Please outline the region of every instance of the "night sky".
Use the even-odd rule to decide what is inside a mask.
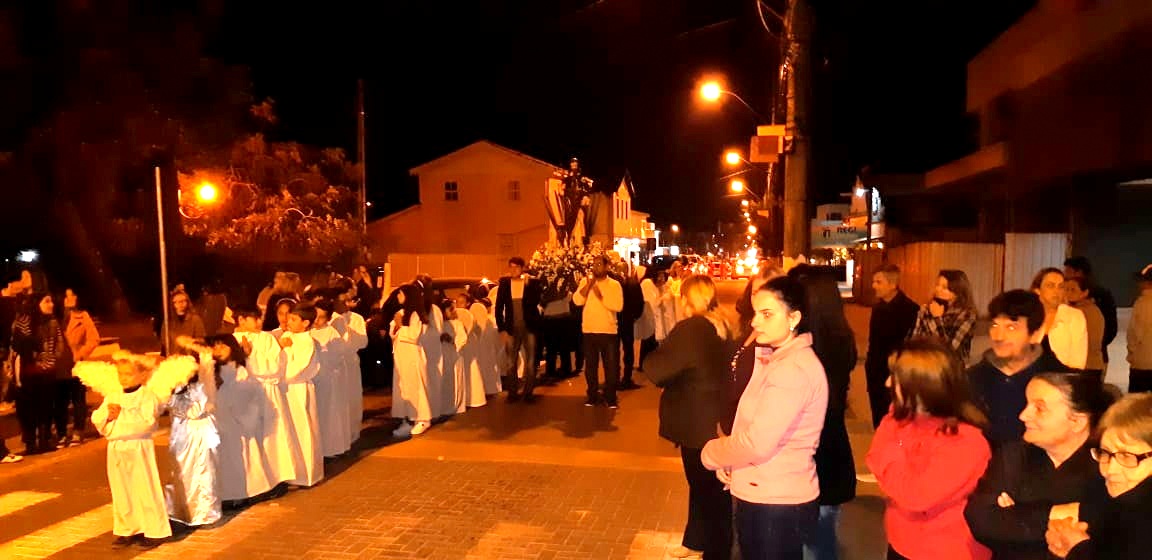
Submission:
[[[257,95],[276,98],[282,121],[282,138],[345,147],[355,154],[355,79],[365,78],[368,91],[369,195],[382,215],[417,202],[407,169],[482,138],[558,164],[578,155],[592,175],[614,181],[628,168],[638,191],[637,209],[651,212],[660,227],[672,222],[699,229],[735,216],[735,202],[724,195],[720,155],[726,146],[745,147],[758,121],[737,103],[706,109],[694,102],[693,91],[702,75],[717,73],[762,114],[768,114],[779,46],[761,26],[752,0],[590,0],[437,2],[425,0],[398,0],[373,4],[376,13],[331,2],[290,7],[287,3],[227,2],[213,54],[252,66]],[[814,124],[819,156],[812,199],[830,203],[847,191],[857,170],[866,164],[878,171],[923,171],[975,149],[975,126],[964,114],[964,63],[1035,2],[1018,0],[920,1],[812,0],[819,18]]]

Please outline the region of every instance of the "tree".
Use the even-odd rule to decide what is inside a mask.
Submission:
[[[183,229],[186,234],[203,239],[210,248],[248,250],[271,244],[295,251],[306,251],[331,257],[358,249],[364,241],[357,225],[360,199],[353,187],[359,180],[361,168],[349,162],[343,150],[335,148],[320,149],[289,142],[269,142],[261,131],[243,136],[224,149],[186,153],[178,162],[180,185],[180,202]],[[250,113],[261,127],[273,125],[276,121],[273,101],[267,100],[253,106]]]

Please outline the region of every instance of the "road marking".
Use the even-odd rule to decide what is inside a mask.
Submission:
[[[45,558],[111,531],[112,525],[112,504],[106,504],[65,520],[0,545],[0,558]]]
[[[12,514],[22,510],[61,496],[57,493],[26,491],[15,491],[0,496],[0,517]]]

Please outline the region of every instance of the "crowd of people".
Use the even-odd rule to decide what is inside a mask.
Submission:
[[[681,558],[767,560],[836,559],[839,507],[855,497],[857,479],[878,483],[886,501],[885,522],[889,559],[1023,560],[1055,558],[1124,560],[1148,557],[1140,532],[1152,519],[1152,395],[1145,393],[1147,338],[1152,332],[1147,306],[1152,296],[1152,265],[1138,274],[1140,293],[1128,331],[1130,395],[1103,383],[1107,344],[1116,336],[1115,305],[1108,293],[1092,282],[1088,261],[1074,257],[1063,270],[1051,268],[1038,272],[1031,290],[1011,290],[995,296],[988,305],[990,349],[968,368],[977,313],[966,275],[961,271],[941,270],[932,301],[918,306],[900,290],[900,270],[892,265],[881,266],[872,279],[878,302],[873,307],[865,369],[876,432],[865,461],[870,472],[856,474],[844,420],[850,372],[856,363],[854,338],[845,316],[832,268],[799,265],[786,273],[770,267],[751,281],[737,306],[742,324],[730,327],[719,313],[712,280],[697,276],[684,281],[680,296],[685,315],[647,360],[646,373],[662,390],[659,434],[679,446],[689,490],[688,519],[681,546],[672,555]]]
[[[371,277],[319,275],[306,287],[294,273],[280,273],[254,306],[219,305],[219,313],[203,312],[181,288],[172,293],[170,320],[161,331],[165,358],[122,353],[105,362],[86,361],[100,340],[94,324],[69,290],[60,314],[52,297],[24,276],[4,291],[21,303],[11,327],[17,406],[27,449],[41,452],[80,443],[88,418],[81,381],[105,397],[91,419],[108,444],[116,545],[154,547],[170,535],[169,519],[192,527],[216,522],[225,506],[276,496],[287,487],[310,487],[324,478],[324,461],[348,452],[359,435],[362,416],[362,355],[371,339],[387,341],[392,372],[392,416],[401,420],[394,437],[419,436],[440,420],[485,404],[504,391],[508,402],[536,403],[537,365],[544,357],[546,378],[569,377],[584,369],[588,406],[618,407],[617,390],[635,387],[634,369],[661,389],[659,435],[678,446],[689,490],[688,519],[676,558],[836,559],[840,507],[855,498],[858,481],[877,482],[886,500],[885,523],[890,559],[937,559],[1144,558],[1138,530],[1152,520],[1152,409],[1152,265],[1138,274],[1140,290],[1127,333],[1130,396],[1104,384],[1108,345],[1118,332],[1112,295],[1094,283],[1084,258],[1039,271],[1030,289],[1001,292],[988,305],[990,350],[971,357],[978,311],[965,273],[941,270],[931,301],[919,306],[900,289],[900,269],[885,264],[871,278],[875,296],[864,366],[875,433],[863,473],[857,473],[846,425],[849,379],[857,361],[855,338],[846,318],[834,268],[800,265],[786,272],[764,265],[737,303],[738,323],[721,311],[712,279],[685,273],[683,268],[645,269],[602,257],[576,279],[531,276],[520,258],[509,259],[509,273],[494,286],[470,286],[450,299],[424,274],[384,295],[372,289]],[[151,441],[164,411],[172,416],[169,451],[177,468],[161,487]],[[5,463],[19,458],[1,448]]]

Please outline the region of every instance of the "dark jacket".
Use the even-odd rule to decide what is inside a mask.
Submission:
[[[993,352],[989,350],[982,361],[971,367],[967,371],[974,399],[987,415],[989,422],[986,433],[994,451],[999,444],[1020,440],[1024,432],[1024,425],[1018,416],[1027,404],[1025,393],[1028,383],[1039,373],[1075,372],[1075,370],[1063,364],[1051,352],[1042,352],[1032,364],[1013,375],[1005,375],[993,362],[995,358]]]
[[[540,307],[543,284],[538,278],[526,277],[524,281],[524,287],[522,303],[525,323],[528,330],[534,333],[541,333],[542,321]],[[495,315],[498,331],[512,333],[515,321],[512,296],[511,277],[504,277],[499,280],[497,292]]]
[[[1129,491],[1115,498],[1110,497],[1103,485],[1087,497],[1080,507],[1080,520],[1087,523],[1090,538],[1073,548],[1067,556],[1067,560],[1144,560],[1150,557],[1150,552],[1147,532],[1152,528],[1152,478],[1148,478]]]
[[[965,516],[974,537],[992,551],[994,560],[1050,560],[1045,536],[1052,506],[1083,501],[1085,497],[1099,492],[1104,486],[1097,463],[1089,454],[1094,442],[1088,442],[1056,469],[1044,450],[1022,441],[1006,443],[995,450],[988,467],[975,492],[970,496],[965,511]],[[996,501],[1001,493],[1007,493],[1016,505],[1003,509]]]
[[[645,374],[655,384],[663,388],[659,407],[660,436],[682,447],[701,450],[706,442],[717,437],[717,426],[724,413],[724,403],[729,377],[727,362],[729,346],[717,333],[714,325],[706,317],[694,316],[684,320],[675,326],[658,348],[645,358]]]
[[[820,495],[818,501],[820,505],[839,505],[852,500],[856,493],[856,478],[853,454],[845,420],[850,376],[857,362],[857,352],[854,338],[850,332],[841,335],[842,340],[831,339],[814,344],[813,348],[824,369],[828,380],[829,396],[825,422],[814,458],[820,487]]]
[[[72,365],[72,356],[61,322],[54,316],[40,314],[37,309],[35,315],[24,313],[18,315],[12,326],[12,349],[21,357],[20,375],[22,379],[35,377],[43,379],[67,379],[71,377]]]
[[[618,332],[623,336],[632,336],[634,324],[643,314],[645,303],[640,281],[633,275],[626,278],[614,276],[621,284],[623,299],[623,309],[617,314],[618,322]]]
[[[902,291],[898,291],[895,297],[889,302],[879,301],[873,306],[869,324],[869,342],[865,365],[870,377],[881,375],[887,378],[887,361],[889,356],[909,335],[915,326],[920,307]]]

